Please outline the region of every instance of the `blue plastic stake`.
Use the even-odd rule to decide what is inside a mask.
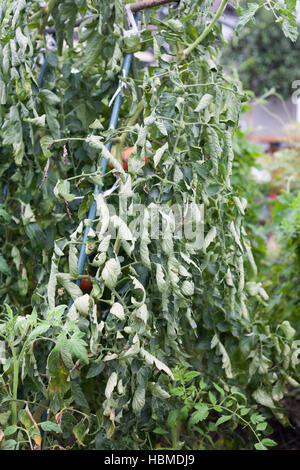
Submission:
[[[121,105],[123,100],[122,93],[122,80],[119,83],[119,91],[115,98],[114,102],[111,116],[110,120],[109,129],[116,129],[118,121]],[[78,268],[79,276],[83,274],[85,264],[87,256],[86,253],[86,244],[89,231],[90,227],[94,227],[92,222],[89,227],[88,225],[85,229],[83,237],[83,242],[81,246],[78,262]],[[122,78],[127,78],[129,74],[133,54],[131,53],[125,55],[122,68]],[[100,163],[102,169],[101,174],[102,180],[101,185],[95,185],[94,192],[95,196],[102,191],[104,180],[104,174],[106,173],[107,165],[107,161],[103,156]],[[94,200],[89,210],[88,219],[94,221],[96,214],[96,201]],[[110,151],[112,146],[111,142],[106,145],[106,148]],[[70,298],[68,309],[72,306],[73,302],[73,298]],[[139,21],[141,13],[139,11],[136,16],[136,21]],[[75,283],[80,286],[80,279]]]

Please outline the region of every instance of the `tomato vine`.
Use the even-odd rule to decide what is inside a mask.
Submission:
[[[115,446],[114,433],[117,428],[120,444],[135,448],[143,444],[145,435],[164,423],[176,364],[195,369],[210,383],[216,377],[242,389],[251,407],[264,406],[282,420],[277,404],[287,382],[296,381],[297,346],[287,325],[278,330],[269,318],[261,318],[260,309],[268,302],[268,295],[260,282],[251,247],[243,222],[247,201],[238,195],[231,183],[233,155],[232,138],[237,127],[241,104],[245,98],[238,81],[226,75],[219,63],[219,49],[215,40],[223,38],[218,20],[228,2],[223,0],[217,13],[211,12],[212,1],[182,1],[169,10],[169,17],[161,22],[155,9],[143,11],[138,34],[128,34],[124,1],[94,0],[49,1],[45,10],[38,1],[2,1],[0,9],[1,38],[0,49],[1,64],[0,87],[1,113],[1,213],[3,254],[0,258],[1,297],[16,313],[4,306],[1,315],[0,333],[4,341],[20,341],[23,346],[20,358],[8,357],[2,376],[18,378],[22,361],[21,383],[14,387],[11,410],[6,404],[7,421],[12,410],[12,425],[16,427],[19,414],[23,429],[36,433],[36,422],[48,433],[45,446],[70,447],[72,431],[79,446]],[[123,104],[117,129],[109,128],[111,106],[122,75],[123,54],[146,50],[150,44],[153,48],[155,62],[146,67],[134,57],[133,75],[123,80]],[[199,218],[203,209],[204,217],[201,227],[204,235],[195,242],[175,235],[190,211]],[[92,224],[87,213],[95,200],[97,211],[94,225],[89,229],[86,247],[87,261],[85,274],[78,274],[78,259],[84,228]],[[288,33],[292,33],[294,17],[289,4],[278,12]],[[127,147],[133,147],[126,173],[120,163],[120,156]],[[164,233],[153,233],[152,214],[155,209]],[[251,19],[255,11],[250,7],[241,15],[240,27]],[[55,29],[56,50],[51,47],[45,27]],[[92,291],[84,293],[79,287],[84,279],[92,280]],[[178,222],[170,210],[174,206],[185,209]],[[25,403],[34,402],[34,423],[26,411]],[[102,156],[113,166],[103,175]],[[107,149],[106,144],[117,146],[116,158]],[[52,438],[63,429],[69,439]],[[93,185],[99,185],[104,192],[94,194]],[[144,208],[137,222],[135,207]],[[81,414],[71,413],[70,406],[75,406]],[[34,347],[36,340],[43,344],[39,351]],[[47,59],[47,68],[43,67],[42,55]],[[129,429],[133,437],[125,444]],[[37,84],[42,69],[43,83]],[[5,395],[0,388],[0,396],[5,404]],[[47,419],[41,417],[46,405]],[[69,295],[74,303],[68,309]]]

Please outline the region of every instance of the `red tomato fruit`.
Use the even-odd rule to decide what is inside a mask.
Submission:
[[[123,169],[126,171],[128,171],[128,164],[127,166],[128,160],[129,158],[134,148],[135,147],[130,147],[126,149],[122,152],[122,159]],[[146,166],[148,162],[148,158],[146,155],[145,157],[145,164]],[[112,168],[112,165],[110,164],[107,165],[111,168]],[[114,155],[113,151],[112,154]]]
[[[82,279],[80,283],[80,289],[85,292],[89,292],[91,291],[93,287],[92,282],[88,279]]]
[[[128,164],[127,166],[128,160],[129,158],[134,148],[135,147],[130,147],[126,149],[125,149],[122,154],[123,162],[123,167],[126,172],[128,169]],[[148,162],[148,158],[146,154],[145,156],[145,164],[146,166]]]

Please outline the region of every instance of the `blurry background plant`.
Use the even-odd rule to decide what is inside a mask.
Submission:
[[[287,187],[292,191],[296,191],[300,186],[300,124],[295,122],[288,125],[283,128],[284,136],[283,146],[277,151],[270,155],[265,155],[265,165],[267,165],[272,176],[272,188],[276,194],[281,190],[285,190]]]
[[[250,190],[248,198],[250,209],[246,217],[246,221],[252,212],[256,210],[257,217],[264,224],[260,226],[254,226],[254,231],[261,235],[263,249],[260,258],[255,258],[265,279],[264,284],[268,289],[271,298],[268,309],[278,321],[288,318],[296,329],[298,338],[300,332],[299,313],[299,305],[300,293],[298,288],[299,284],[299,197],[300,180],[299,123],[292,123],[284,128],[284,143],[275,153],[262,153],[256,157],[256,167],[266,171],[270,174],[270,181],[265,183],[256,183],[252,191],[257,197],[252,198]],[[254,243],[254,253],[257,239]]]
[[[266,239],[267,235],[265,225],[264,217],[266,213],[265,206],[266,204],[265,199],[269,192],[269,188],[267,184],[258,183],[257,179],[253,173],[253,169],[260,171],[263,169],[261,161],[265,161],[266,155],[261,147],[248,139],[248,132],[237,128],[233,141],[233,149],[235,157],[233,162],[232,185],[239,195],[247,200],[247,209],[245,215],[245,226],[252,241],[252,248],[255,261],[259,267],[258,269],[262,270],[264,266],[263,262],[266,252]],[[250,109],[249,104],[243,109]]]
[[[300,303],[300,194],[299,189],[292,189],[288,187],[279,194],[272,208],[272,221],[269,225],[269,230],[273,233],[279,249],[275,251],[275,256],[269,258],[269,264],[271,276],[269,275],[271,295],[272,299],[268,309],[278,321],[284,320],[288,320],[296,330],[296,337],[300,339],[300,321],[299,317]]]
[[[282,34],[282,29],[280,23],[274,22],[274,16],[271,10],[260,9],[255,16],[253,23],[245,26],[238,35],[232,37],[224,51],[222,58],[222,62],[228,67],[236,67],[244,89],[251,90],[258,96],[262,95],[267,91],[273,88],[285,99],[289,98],[293,91],[291,87],[294,80],[299,80],[299,74],[298,59],[300,51],[300,37],[294,42]]]

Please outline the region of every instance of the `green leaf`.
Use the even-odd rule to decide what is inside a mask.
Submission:
[[[267,448],[261,443],[263,442],[260,442],[255,444],[254,445],[257,450],[267,450]]]
[[[112,289],[116,286],[118,277],[119,276],[121,272],[121,268],[120,263],[118,259],[114,259],[112,258],[107,261],[103,269],[102,274],[102,278],[106,285],[111,289]]]
[[[123,167],[119,161],[111,154],[103,143],[100,139],[101,138],[94,135],[91,135],[86,138],[86,141],[90,146],[99,151],[101,157],[105,158],[111,165],[115,169],[122,174],[125,174]]]
[[[159,398],[166,398],[164,399],[170,398],[170,394],[165,390],[158,384],[154,382],[149,382],[148,384],[148,388],[149,388],[153,396],[155,396]]]
[[[5,105],[7,101],[7,92],[6,85],[4,81],[0,80],[0,105]]]
[[[164,25],[172,30],[177,33],[182,33],[184,30],[184,26],[182,22],[178,19],[170,19],[166,21],[165,20]]]
[[[297,40],[298,34],[298,30],[296,24],[292,24],[289,20],[285,19],[284,18],[282,25],[282,29],[284,33],[287,38],[294,42]]]
[[[9,436],[13,434],[17,431],[17,426],[15,425],[11,425],[4,429],[4,434],[5,436]]]
[[[264,390],[260,388],[261,389],[257,389],[253,394],[254,399],[260,404],[269,408],[275,408],[275,404],[274,403],[271,395]]]
[[[213,100],[213,96],[210,94],[204,94],[201,98],[200,102],[199,103],[195,109],[195,112],[199,112],[208,107],[212,101]]]
[[[17,23],[20,17],[21,12],[26,8],[26,1],[24,0],[18,0],[17,5],[15,5],[14,13],[12,23],[12,29],[14,30]]]
[[[209,391],[209,396],[210,402],[214,405],[216,405],[217,401],[216,396],[212,393],[214,392]]]
[[[66,345],[66,347],[71,351],[72,355],[81,360],[86,364],[90,363],[89,362],[89,361],[87,353],[87,343],[82,339],[83,333],[81,332],[76,332],[67,340]]]
[[[48,63],[50,65],[53,67],[57,67],[58,65],[58,60],[57,56],[54,51],[51,50],[47,50],[45,56]]]
[[[186,296],[191,297],[194,293],[194,285],[193,281],[191,281],[185,280],[182,285],[181,289],[183,294]]]
[[[264,446],[269,447],[276,446],[277,444],[274,440],[267,438],[263,438],[261,442]]]
[[[168,148],[168,142],[167,142],[155,152],[153,159],[155,168],[157,167],[160,162],[161,159],[164,154]]]
[[[70,193],[70,182],[65,180],[61,181],[62,180],[58,180],[53,190],[54,195],[59,199],[62,199],[67,201],[70,202],[75,198],[75,195]]]
[[[65,273],[61,273],[56,275],[57,280],[67,291],[72,298],[75,299],[82,296],[82,292],[79,286],[75,283],[70,280],[70,274]]]
[[[163,122],[162,121],[158,121],[157,120],[156,125],[162,135],[168,136],[168,132]]]
[[[165,435],[169,434],[168,431],[165,430],[159,427],[156,427],[152,432],[159,435]]]
[[[84,446],[85,445],[83,441],[84,441],[84,438],[88,430],[85,424],[85,418],[83,418],[73,429],[73,433],[80,445]]]
[[[296,330],[291,326],[289,321],[285,320],[279,326],[288,340],[290,340],[295,336]]]
[[[101,227],[99,235],[101,235],[105,234],[109,226],[110,217],[109,210],[109,209],[104,199],[102,194],[97,194],[95,197],[96,204],[97,208],[97,215],[99,214],[101,221]],[[107,240],[107,245],[105,250],[102,248],[98,250],[100,251],[107,251],[109,242],[109,238],[105,236],[105,239],[101,241]]]
[[[131,35],[124,38],[125,49],[126,53],[133,53],[139,51],[141,46],[141,41],[139,36],[137,35]]]
[[[214,173],[215,175],[218,174],[218,162],[221,157],[222,151],[222,149],[219,142],[219,138],[217,133],[214,129],[210,127],[207,131],[207,141],[205,145],[205,151],[212,161]]]
[[[225,396],[225,392],[223,388],[221,388],[218,384],[214,383],[213,384],[215,388],[220,394],[223,398]]]
[[[15,450],[15,449],[17,442],[15,440],[11,439],[5,441],[4,450]]]
[[[55,107],[45,103],[44,106],[46,114],[47,122],[50,132],[54,139],[59,139],[60,137],[60,124],[57,118],[58,115],[58,111]]]
[[[231,418],[232,420],[232,415],[225,415],[218,418],[218,419],[216,423],[216,426],[218,426],[230,420]]]
[[[156,369],[162,370],[167,374],[174,380],[174,377],[172,372],[168,366],[159,360],[154,356],[143,348],[140,348],[140,353],[141,355],[145,360],[148,364],[156,364],[154,365],[158,368]]]
[[[74,366],[74,363],[72,359],[72,355],[71,351],[67,348],[66,340],[65,336],[64,338],[63,343],[59,350],[60,352],[61,357],[65,366],[68,370],[72,370]]]
[[[267,425],[267,423],[265,422],[261,423],[258,423],[256,427],[256,430],[259,431],[264,431],[266,429]]]
[[[245,416],[247,414],[251,411],[251,408],[246,408],[244,407],[240,409],[240,412],[241,416]]]
[[[44,128],[46,125],[46,115],[44,114],[35,118],[24,118],[24,121],[36,125],[36,126]]]
[[[89,408],[89,406],[81,387],[78,381],[71,380],[71,386],[72,396],[74,399],[76,404],[81,407],[85,408]]]
[[[231,378],[233,377],[231,363],[229,356],[224,346],[219,339],[217,335],[214,335],[211,341],[211,347],[212,349],[216,347],[217,345],[220,354],[222,355],[222,366],[225,370],[225,371],[227,378]]]
[[[254,16],[256,12],[260,7],[261,5],[258,3],[253,2],[253,3],[248,4],[248,8],[241,13],[240,19],[235,29],[236,34],[239,34],[242,29]]]
[[[145,388],[144,388],[139,385],[135,391],[132,402],[132,406],[133,410],[136,414],[140,414],[141,411],[145,404]]]
[[[43,89],[39,91],[39,97],[41,98],[42,102],[46,104],[47,105],[54,106],[60,104],[60,100],[58,96],[54,93],[51,91],[47,89]]]
[[[62,433],[62,429],[61,428],[58,424],[51,421],[43,421],[45,422],[41,422],[39,425],[42,429],[44,431],[54,432],[58,433]]]
[[[85,316],[88,316],[89,314],[90,302],[90,298],[89,294],[85,294],[79,297],[78,297],[74,300],[74,304],[76,308],[79,312]]]
[[[211,243],[212,243],[215,238],[217,234],[216,228],[214,227],[212,227],[209,231],[205,237],[203,245],[203,250],[206,251],[206,250]]]
[[[87,373],[86,378],[90,378],[95,377],[98,375],[104,370],[105,364],[104,362],[97,363],[95,362],[96,363],[92,363]]]
[[[103,45],[104,38],[100,36],[96,31],[92,36],[90,36],[85,47],[84,61],[83,64],[84,68],[88,68],[96,64],[99,57],[101,57],[101,52]]]
[[[209,413],[209,409],[207,405],[203,404],[197,404],[195,407],[196,409],[197,410],[193,412],[189,421],[189,424],[192,425],[204,420],[208,417]]]
[[[286,9],[291,12],[293,12],[295,10],[296,6],[296,0],[285,0]]]
[[[75,245],[74,244],[70,244],[69,247],[69,271],[71,276],[75,279],[79,278],[78,277],[79,272],[78,271],[78,263],[77,250]]]
[[[2,254],[0,252],[0,273],[2,273],[8,276],[11,274],[11,270]]]
[[[40,140],[40,144],[44,155],[47,159],[51,157],[52,154],[49,147],[50,147],[53,142],[53,138],[50,136],[43,136]]]
[[[6,426],[10,417],[11,413],[11,411],[8,411],[0,413],[0,425],[4,427]]]
[[[0,220],[1,224],[4,224],[5,222],[9,222],[11,221],[11,217],[7,212],[4,207],[4,205],[0,204]]]
[[[113,304],[110,310],[110,313],[116,317],[121,320],[125,320],[126,317],[125,316],[124,309],[122,305],[119,303],[117,302]]]
[[[17,165],[21,165],[24,153],[23,132],[22,123],[20,119],[20,115],[17,106],[11,106],[9,111],[9,115],[2,126],[3,145],[13,145],[14,155],[15,161]]]
[[[49,324],[42,324],[38,326],[29,334],[28,340],[29,342],[38,337],[44,335],[42,334],[49,330],[50,326]]]
[[[113,392],[113,391],[117,384],[118,376],[116,372],[112,372],[107,382],[105,390],[105,395],[108,400],[111,396]]]
[[[165,279],[165,275],[161,265],[160,264],[156,264],[156,279],[157,287],[160,292],[164,292],[166,291],[168,286],[166,281]]]
[[[16,30],[16,39],[19,47],[23,54],[24,54],[28,44],[29,44],[29,38],[23,34],[23,33],[20,27],[19,26]]]
[[[186,371],[184,375],[184,379],[187,381],[189,381],[201,375],[200,372],[194,371]]]

